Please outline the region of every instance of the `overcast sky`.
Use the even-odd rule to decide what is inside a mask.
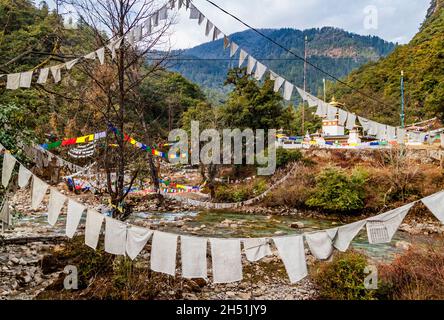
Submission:
[[[425,17],[428,8],[431,0],[212,0],[216,3],[254,27],[261,28],[276,28],[289,27],[299,29],[306,29],[315,27],[332,26],[341,28],[348,31],[363,35],[376,35],[393,42],[406,43],[414,36]],[[189,13],[182,10],[178,16],[171,41],[174,48],[189,48],[210,40],[204,36],[204,26],[198,26],[196,20],[188,20]],[[225,33],[229,34],[247,29],[243,25],[231,18],[214,7],[205,0],[193,0],[196,6]],[[377,19],[368,19],[377,15]],[[365,27],[370,22],[371,28]]]

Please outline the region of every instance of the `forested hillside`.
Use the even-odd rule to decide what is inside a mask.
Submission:
[[[350,85],[383,102],[385,105],[369,99],[365,99],[360,95],[346,87],[338,84],[332,88],[330,94],[334,95],[347,105],[349,109],[363,115],[385,123],[399,125],[400,103],[400,79],[401,71],[404,71],[405,77],[406,114],[408,123],[429,119],[436,116],[444,120],[444,0],[433,0],[425,21],[421,27],[419,32],[409,44],[398,47],[394,52],[384,59],[364,66],[358,70],[351,73],[346,79]]]
[[[338,77],[344,77],[358,67],[370,61],[375,61],[391,52],[395,48],[394,44],[373,36],[361,36],[338,29],[329,27],[319,29],[311,29],[303,31],[292,29],[261,29],[263,33],[300,55],[304,56],[304,37],[308,37],[308,55],[311,62],[332,74]],[[230,66],[237,66],[238,53],[231,61],[229,57],[229,52],[223,50],[223,40],[217,40],[175,54],[179,54],[178,61],[172,69],[179,72],[189,79],[205,87],[223,91],[223,84]],[[303,62],[290,55],[277,46],[250,30],[231,35],[230,39],[237,43],[249,53],[275,71],[298,85],[302,85],[303,79]],[[315,70],[308,70],[308,86],[315,93],[322,84],[323,75]]]

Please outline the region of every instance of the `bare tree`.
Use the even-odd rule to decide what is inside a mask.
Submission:
[[[150,107],[148,102],[140,98],[140,89],[141,83],[161,69],[170,54],[169,40],[169,30],[175,19],[170,13],[170,17],[165,19],[156,15],[160,9],[170,6],[171,2],[159,6],[155,0],[63,0],[63,4],[68,6],[76,12],[80,20],[92,34],[98,47],[106,46],[113,41],[124,39],[112,58],[107,54],[106,64],[99,67],[90,63],[81,63],[81,70],[89,80],[90,86],[76,98],[79,108],[86,108],[95,113],[90,122],[98,121],[109,126],[108,133],[99,162],[107,175],[107,190],[110,196],[115,218],[126,219],[131,212],[129,206],[125,205],[125,200],[142,166],[148,164],[150,168],[151,179],[158,189],[158,173],[152,153],[141,150],[130,144],[128,137],[137,134],[142,135],[144,144],[151,145],[152,139],[149,130],[150,123],[145,111]],[[135,30],[139,31],[135,44],[131,40]],[[116,172],[116,180],[113,186],[112,172]],[[116,141],[116,146],[110,146],[111,139]],[[128,181],[124,178],[130,172]],[[146,63],[149,57],[152,63]],[[140,26],[143,26],[140,35]],[[116,129],[111,131],[111,126]]]

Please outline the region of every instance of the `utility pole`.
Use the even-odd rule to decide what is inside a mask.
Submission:
[[[401,116],[401,128],[404,128],[405,126],[405,106],[404,89],[404,71],[401,71]]]
[[[307,86],[306,82],[307,78],[307,44],[308,38],[309,37],[305,36],[304,43],[304,89],[305,93],[307,90]],[[305,134],[305,101],[303,101],[302,106],[302,136],[306,135]]]
[[[326,80],[327,79],[323,78],[323,90],[324,98],[324,102],[326,102]]]

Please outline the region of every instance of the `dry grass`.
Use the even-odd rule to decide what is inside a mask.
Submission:
[[[436,241],[424,247],[414,246],[404,254],[398,257],[394,262],[389,265],[383,265],[379,267],[380,273],[381,285],[380,292],[381,298],[393,300],[444,300],[444,242],[437,243]]]

